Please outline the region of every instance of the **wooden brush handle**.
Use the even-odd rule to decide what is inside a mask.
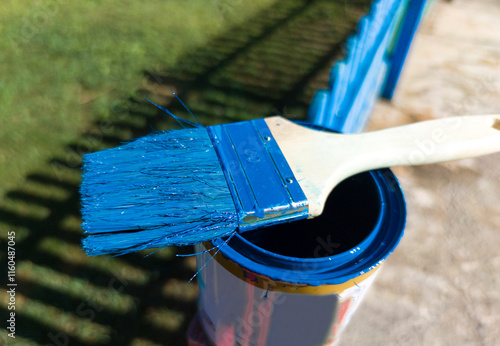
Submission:
[[[362,150],[367,155],[358,169],[365,170],[387,167],[427,164],[450,161],[490,154],[500,151],[500,115],[480,115],[476,116],[468,116],[454,117],[432,120],[373,132],[351,135],[353,150],[352,155],[356,156],[356,151]]]
[[[297,125],[281,117],[273,117],[265,119],[308,200],[310,217],[318,216],[322,212],[326,199],[333,188],[341,181],[348,177],[361,172],[374,169],[397,166],[427,164],[450,161],[484,155],[500,151],[500,115],[480,115],[437,119],[373,132],[354,134],[335,134],[313,130]]]

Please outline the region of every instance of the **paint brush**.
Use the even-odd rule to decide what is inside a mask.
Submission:
[[[193,244],[265,226],[307,218],[313,218],[321,214],[327,198],[333,188],[345,178],[364,171],[387,167],[436,163],[474,157],[500,151],[500,115],[482,115],[438,119],[372,132],[357,134],[338,134],[314,129],[297,124],[279,116],[249,121],[207,127],[195,126],[179,130],[157,132],[114,148],[84,155],[81,195],[84,238],[81,243],[88,255],[121,254],[151,248]]]

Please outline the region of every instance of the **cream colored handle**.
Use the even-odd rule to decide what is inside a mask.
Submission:
[[[320,216],[330,192],[339,182],[348,177],[364,171],[381,168],[398,166],[427,164],[450,161],[489,154],[500,151],[500,115],[477,115],[445,118],[427,121],[373,132],[354,134],[335,134],[313,130],[297,125],[281,117],[265,118],[267,123],[308,200],[310,217]]]
[[[358,169],[365,170],[386,167],[427,164],[450,161],[490,154],[500,151],[500,115],[478,115],[476,116],[465,116],[437,119],[368,133],[352,135],[352,141],[357,150],[364,150],[364,161]]]

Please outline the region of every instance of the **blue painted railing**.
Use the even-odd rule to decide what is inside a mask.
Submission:
[[[425,9],[435,1],[423,0],[411,0],[405,10],[404,19],[399,27],[398,38],[396,42],[396,46],[390,52],[388,59],[390,61],[391,67],[388,72],[382,94],[383,98],[391,99],[398,81],[412,41]]]
[[[426,0],[378,0],[373,2],[368,14],[359,21],[356,33],[347,40],[345,58],[334,65],[331,71],[328,89],[319,91],[315,94],[308,112],[308,119],[311,123],[344,133],[361,131],[364,127],[375,102],[380,95],[391,97],[398,80],[407,53],[425,5]]]

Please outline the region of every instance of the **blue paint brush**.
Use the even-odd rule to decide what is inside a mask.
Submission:
[[[500,151],[500,115],[485,115],[448,118],[423,122],[369,133],[345,135],[315,130],[299,125],[278,116],[262,119],[208,127],[196,126],[179,130],[157,132],[114,148],[85,155],[81,188],[83,228],[87,237],[83,239],[83,248],[89,255],[120,254],[151,248],[193,244],[273,224],[315,217],[321,214],[328,195],[339,182],[350,176],[367,170],[393,166],[426,164],[472,157]]]

